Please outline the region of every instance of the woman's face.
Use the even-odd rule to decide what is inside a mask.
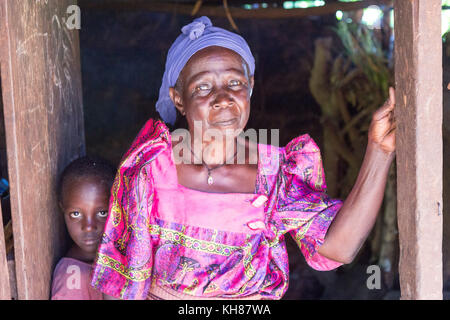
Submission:
[[[243,130],[249,119],[251,90],[253,86],[253,77],[249,76],[247,66],[241,56],[233,51],[222,47],[207,47],[193,55],[180,73],[176,88],[170,88],[170,94],[173,101],[178,110],[185,115],[191,132],[195,132],[199,129],[194,128],[194,122],[200,121],[202,125],[202,133],[209,129],[215,129],[221,131],[223,135],[230,129],[234,131]]]
[[[108,212],[109,196],[109,191],[105,186],[105,184],[100,182],[98,177],[81,177],[75,178],[68,182],[63,191],[61,207],[63,211],[66,224],[69,233],[74,242],[84,255],[95,254],[101,239]]]

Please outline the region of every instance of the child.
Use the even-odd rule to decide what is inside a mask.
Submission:
[[[59,262],[54,270],[51,296],[51,300],[102,300],[102,293],[91,287],[89,283],[92,263],[95,258],[98,246],[101,240],[104,226],[108,213],[108,207],[110,191],[116,170],[104,160],[87,157],[82,157],[67,165],[60,178],[58,192],[59,205],[64,215],[65,222],[73,244],[65,256]]]

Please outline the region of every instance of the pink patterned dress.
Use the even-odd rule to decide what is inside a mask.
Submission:
[[[240,299],[244,298],[267,299],[280,299],[288,288],[288,259],[284,239],[285,233],[290,233],[297,243],[307,262],[313,268],[319,270],[332,270],[342,264],[321,256],[317,251],[323,242],[327,229],[341,206],[342,201],[330,199],[325,192],[326,187],[319,148],[308,135],[299,136],[283,148],[258,144],[258,172],[254,194],[240,193],[210,193],[193,190],[178,184],[176,168],[173,157],[170,132],[163,122],[149,119],[122,160],[112,190],[108,217],[96,260],[91,284],[104,293],[122,299],[147,299],[155,288],[161,288],[194,299]]]

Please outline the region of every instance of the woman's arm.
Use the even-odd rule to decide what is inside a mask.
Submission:
[[[328,229],[324,242],[319,248],[318,252],[322,255],[333,260],[344,263],[350,263],[354,258],[368,236],[376,220],[382,202],[389,169],[395,155],[395,121],[394,117],[395,95],[394,89],[390,88],[390,98],[382,107],[375,112],[369,130],[368,144],[363,162],[355,184],[345,202]]]

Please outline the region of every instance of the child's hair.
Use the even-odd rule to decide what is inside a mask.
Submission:
[[[87,156],[83,156],[73,161],[65,168],[60,177],[58,184],[57,195],[58,193],[58,201],[62,203],[63,191],[68,182],[72,182],[74,178],[90,177],[94,177],[99,179],[99,183],[103,183],[108,190],[112,187],[116,171],[116,169],[107,161],[99,157]]]

